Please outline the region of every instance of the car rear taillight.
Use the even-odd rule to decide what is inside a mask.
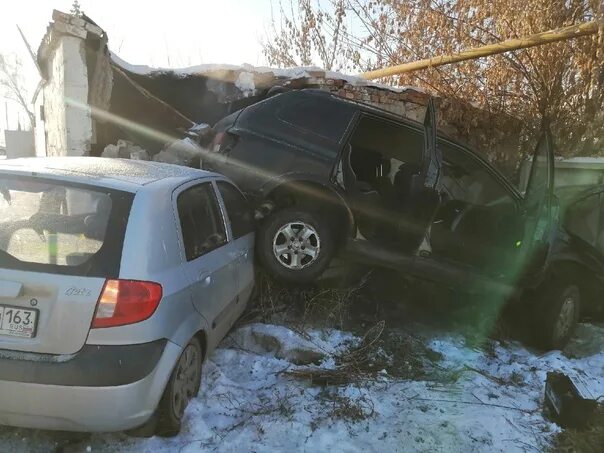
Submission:
[[[215,135],[215,136],[212,142],[212,151],[215,152],[219,152],[225,137],[226,133],[224,132],[220,132]]]
[[[211,148],[213,152],[218,153],[227,153],[235,145],[237,141],[237,137],[227,132],[218,132],[214,137]]]
[[[92,323],[92,328],[99,328],[121,326],[135,323],[143,321],[149,318],[155,311],[162,297],[163,292],[160,284],[151,282],[128,280],[107,280],[98,301],[94,319]]]

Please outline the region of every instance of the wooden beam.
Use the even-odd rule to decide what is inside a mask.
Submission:
[[[188,124],[189,128],[190,127],[196,124],[196,123],[187,117],[175,108],[168,104],[151,93],[132,79],[124,70],[115,63],[111,62],[112,68],[123,77],[128,83],[145,97],[155,102],[161,106],[161,107],[170,112],[178,118]]]
[[[520,38],[506,40],[502,42],[469,49],[453,55],[440,56],[416,61],[367,72],[360,74],[360,77],[369,80],[398,75],[432,67],[436,67],[457,62],[473,59],[541,45],[594,34],[597,34],[602,21],[594,21],[560,28]]]
[[[42,73],[37,59],[37,58],[30,45],[20,27],[17,24],[17,28],[26,47],[38,72],[43,79]]]

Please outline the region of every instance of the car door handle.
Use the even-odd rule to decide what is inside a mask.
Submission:
[[[199,273],[198,280],[201,284],[202,287],[206,287],[210,285],[212,281],[212,277],[210,273],[205,271],[203,271]]]

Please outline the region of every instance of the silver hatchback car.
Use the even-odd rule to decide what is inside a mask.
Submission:
[[[15,426],[76,431],[116,431],[137,428],[170,436],[178,433],[187,402],[199,392],[202,361],[210,354],[244,310],[254,286],[253,251],[253,219],[244,196],[228,179],[213,173],[160,163],[112,159],[67,157],[5,161],[0,164],[0,424]]]

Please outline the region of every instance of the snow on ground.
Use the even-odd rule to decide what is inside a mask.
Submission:
[[[543,388],[546,371],[559,370],[567,373],[592,396],[604,395],[604,326],[581,325],[576,338],[563,354],[557,351],[539,355],[517,343],[491,343],[487,348],[477,349],[466,345],[463,337],[441,332],[425,332],[426,344],[441,355],[434,378],[421,381],[402,381],[382,373],[374,381],[345,386],[321,388],[282,375],[284,370],[299,367],[288,361],[288,353],[271,351],[269,342],[253,340],[272,333],[276,344],[290,343],[299,347],[311,347],[324,353],[327,367],[333,366],[332,355],[359,341],[349,333],[333,330],[312,330],[303,338],[281,326],[256,326],[262,334],[256,338],[246,326],[222,344],[206,364],[201,395],[189,405],[180,437],[170,438],[132,439],[123,434],[100,434],[71,437],[49,432],[8,428],[0,428],[0,451],[105,451],[126,452],[271,451],[336,451],[340,452],[403,451],[483,451],[487,452],[540,451],[546,448],[558,429],[556,425],[545,420],[541,414]]]

